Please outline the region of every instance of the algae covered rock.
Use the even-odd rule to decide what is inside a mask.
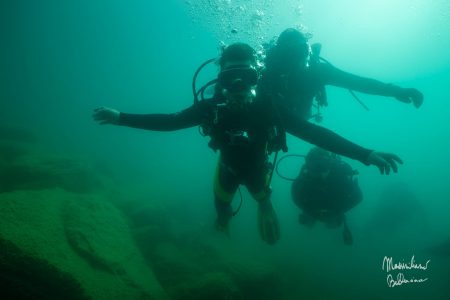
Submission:
[[[152,259],[154,270],[163,285],[168,288],[175,285],[185,282],[198,275],[207,272],[201,265],[201,262],[193,260],[186,252],[182,250],[172,243],[159,243],[153,253]]]
[[[130,229],[121,212],[108,202],[94,197],[84,197],[81,199],[66,202],[63,215],[65,231],[69,243],[77,253],[88,261],[92,267],[101,269],[109,272],[113,274],[129,286],[147,291],[149,295],[153,295],[158,294],[161,298],[164,293],[152,271],[145,267],[145,263],[131,236]]]
[[[219,300],[242,300],[250,298],[244,298],[233,280],[226,273],[220,272],[212,272],[205,274],[198,274],[194,276],[188,281],[175,286],[171,294],[174,299],[193,300],[208,300],[212,299]]]
[[[225,261],[223,264],[223,268],[230,276],[234,280],[244,296],[244,299],[277,299],[282,293],[281,289],[282,285],[281,281],[280,281],[274,268],[262,262],[250,259],[243,260],[241,257],[239,260],[229,261]]]
[[[282,293],[282,283],[276,271],[270,264],[245,255],[241,252],[235,253],[233,249],[215,240],[209,240],[205,237],[201,239],[189,242],[183,242],[176,240],[169,242],[159,243],[151,254],[153,269],[162,285],[173,299],[247,299],[270,300],[279,298]]]
[[[7,241],[19,249],[27,257],[32,257],[34,261],[42,261],[56,269],[63,274],[68,274],[81,284],[81,288],[89,296],[96,300],[119,299],[167,299],[166,295],[134,243],[119,212],[101,196],[75,194],[59,189],[34,191],[20,191],[9,193],[0,193],[0,239]],[[21,281],[25,281],[24,274],[34,268],[28,268],[22,273],[18,273]],[[13,276],[13,272],[7,272],[6,276]],[[48,282],[46,277],[42,277],[43,282]],[[70,233],[72,241],[68,243]],[[93,265],[92,260],[98,263]],[[11,261],[10,257],[5,261]]]
[[[153,254],[153,263],[154,269],[160,281],[170,296],[174,299],[192,300],[223,299],[244,299],[238,287],[233,279],[227,273],[203,266],[204,261],[195,259],[189,252],[193,249],[179,248],[176,244],[167,242],[158,244]]]
[[[80,282],[67,272],[62,271],[45,261],[26,254],[11,242],[0,239],[0,289],[3,295],[7,295],[12,299],[56,299],[79,300],[88,300],[93,298],[88,297],[82,288]]]
[[[60,187],[70,192],[79,193],[89,193],[97,191],[104,186],[104,180],[89,164],[69,157],[53,156],[46,156],[34,154],[21,157],[3,164],[0,174],[0,192],[10,192],[16,190],[36,190]]]
[[[0,124],[0,192],[11,192],[15,190],[36,190],[60,187],[70,192],[79,193],[88,193],[95,192],[104,187],[109,178],[99,170],[97,166],[90,162],[85,160],[64,155],[57,155],[53,149],[48,149],[46,146],[39,142],[35,135],[29,130],[21,128],[17,128]]]
[[[122,264],[133,257],[136,253],[132,240],[131,240],[128,227],[120,212],[107,202],[94,197],[85,197],[78,199],[73,199],[66,202],[63,212],[64,227],[68,242],[79,254],[95,267],[104,269],[111,272],[121,272],[118,268]]]
[[[126,210],[126,213],[129,220],[133,236],[143,255],[148,259],[151,257],[151,254],[160,243],[164,243],[174,239],[171,223],[172,219],[165,206],[161,202],[153,201],[155,202],[148,201],[140,203],[146,203],[143,205],[136,206],[131,209]]]

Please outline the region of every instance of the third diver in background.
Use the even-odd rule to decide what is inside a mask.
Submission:
[[[362,193],[359,187],[356,177],[357,171],[352,169],[349,164],[342,161],[339,156],[323,149],[316,147],[309,151],[305,158],[305,162],[301,169],[299,176],[293,181],[291,193],[294,202],[302,211],[299,216],[299,222],[307,227],[311,227],[317,221],[322,221],[330,228],[337,228],[343,225],[343,237],[345,244],[350,245],[354,242],[352,236],[347,224],[345,213],[357,205],[362,199]]]

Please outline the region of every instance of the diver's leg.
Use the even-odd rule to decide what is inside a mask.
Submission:
[[[265,168],[258,170],[254,170],[258,172],[250,172],[246,179],[246,187],[258,203],[258,211],[257,224],[261,238],[267,243],[271,245],[275,244],[280,239],[280,232],[278,219],[271,202],[271,189],[269,185],[269,171]]]
[[[217,212],[216,228],[220,231],[224,231],[228,236],[228,224],[233,214],[231,203],[234,195],[239,185],[238,177],[226,166],[221,162],[221,159],[219,159],[214,180],[214,191],[216,214]]]

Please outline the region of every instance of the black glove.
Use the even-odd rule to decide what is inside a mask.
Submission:
[[[412,102],[416,108],[418,108],[422,105],[423,101],[423,95],[421,92],[416,89],[412,88],[399,88],[398,92],[396,94],[395,98],[400,101],[406,103],[410,103]]]

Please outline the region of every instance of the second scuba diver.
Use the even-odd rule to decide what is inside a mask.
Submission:
[[[320,121],[320,114],[312,114],[313,105],[319,109],[323,106],[327,106],[328,102],[325,89],[326,84],[344,88],[349,89],[353,96],[360,101],[352,90],[364,93],[396,98],[399,102],[412,103],[418,108],[423,104],[423,94],[415,88],[403,88],[396,85],[384,83],[374,79],[358,76],[338,69],[320,56],[321,44],[309,45],[307,35],[293,28],[288,28],[281,33],[277,40],[275,45],[268,47],[265,62],[265,69],[258,87],[262,93],[270,95],[276,105],[283,109],[293,110],[297,116],[303,119],[314,117]]]

